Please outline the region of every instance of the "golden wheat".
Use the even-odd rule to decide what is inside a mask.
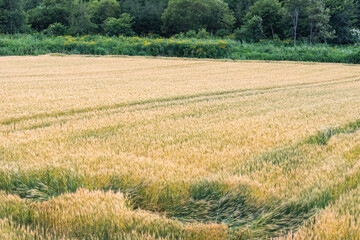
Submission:
[[[155,58],[79,57],[40,56],[36,57],[1,57],[0,95],[0,187],[10,193],[37,200],[26,201],[11,195],[2,194],[4,203],[0,205],[0,217],[12,220],[3,220],[2,226],[15,234],[22,234],[22,226],[29,227],[27,234],[47,232],[61,238],[99,238],[103,237],[123,239],[132,238],[161,238],[214,239],[285,235],[313,218],[318,210],[337,202],[345,194],[356,189],[360,178],[360,131],[360,65],[277,62],[244,62]],[[359,222],[348,219],[357,218],[351,212],[333,217],[336,221],[328,224],[322,216],[330,211],[326,209],[317,216],[319,224],[301,228],[298,235],[325,237],[316,233],[319,227],[325,229],[332,224],[341,225],[341,221],[352,221],[351,234],[358,234]],[[12,211],[20,211],[31,212],[31,218],[25,221]],[[322,144],[308,140],[318,136],[326,138]],[[231,204],[220,205],[226,200]]]

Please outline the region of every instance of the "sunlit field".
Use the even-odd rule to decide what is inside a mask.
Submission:
[[[250,239],[269,238],[292,239],[360,239],[360,65],[310,63],[202,60],[168,58],[59,56],[0,57],[0,239]]]

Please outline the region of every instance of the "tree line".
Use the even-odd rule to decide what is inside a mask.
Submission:
[[[299,40],[306,42],[325,42],[337,44],[351,44],[360,40],[360,3],[356,0],[218,0],[0,0],[0,33],[8,34],[41,32],[54,35],[74,35],[97,34],[114,36],[119,35],[131,36],[135,35],[160,36],[169,37],[174,35],[195,37],[205,35],[211,35],[221,37],[232,35],[238,40],[257,41],[264,39],[292,39],[295,45]]]

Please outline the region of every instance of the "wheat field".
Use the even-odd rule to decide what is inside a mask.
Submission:
[[[34,57],[0,57],[0,239],[259,239],[267,238],[290,239],[360,239],[360,65],[310,63],[202,60],[167,58],[65,56],[47,55]]]

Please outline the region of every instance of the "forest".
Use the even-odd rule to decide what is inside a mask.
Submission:
[[[247,42],[257,42],[265,40],[290,40],[295,46],[297,42],[306,43],[351,44],[360,42],[360,2],[352,0],[213,0],[0,0],[0,34],[14,34],[18,33],[33,34],[38,33],[55,36],[63,36],[67,35],[76,36],[92,35],[117,36],[137,36],[153,38],[169,37],[210,38],[208,37],[230,38]]]

